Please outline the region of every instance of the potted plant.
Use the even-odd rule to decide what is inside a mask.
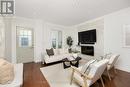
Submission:
[[[68,44],[69,48],[68,50],[70,54],[72,51],[71,47],[73,44],[73,40],[71,36],[68,36],[67,39],[67,46]]]

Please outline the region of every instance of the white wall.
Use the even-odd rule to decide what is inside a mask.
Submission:
[[[36,62],[40,62],[42,59],[42,53],[44,53],[46,48],[51,48],[51,40],[50,36],[51,36],[50,34],[51,30],[61,30],[63,34],[63,39],[62,37],[63,41],[62,40],[63,44],[63,47],[67,47],[66,44],[66,39],[68,35],[69,37],[68,31],[69,33],[69,29],[70,28],[59,25],[54,24],[42,21],[42,20],[33,19],[29,19],[20,17],[16,17],[12,18],[6,18],[5,20],[6,36],[6,49],[5,54],[6,54],[5,56],[8,60],[14,62],[12,63],[16,63],[16,26],[19,26],[26,27],[34,29],[34,61]]]
[[[19,18],[19,17],[10,21],[6,20],[8,21],[5,32],[7,33],[5,33],[7,37],[6,38],[6,49],[10,49],[8,50],[6,50],[5,56],[10,57],[10,54],[13,62],[16,62],[16,28],[15,28],[17,25],[30,27],[34,28],[35,32],[35,55],[34,53],[35,58],[34,61],[39,62],[37,61],[41,61],[41,53],[45,52],[45,49],[51,47],[50,38],[50,31],[54,29],[55,30],[61,30],[63,33],[63,46],[66,47],[66,40],[67,36],[72,36],[72,37],[74,40],[74,45],[77,45],[78,36],[77,32],[91,29],[97,29],[97,42],[95,45],[95,54],[98,55],[102,55],[106,53],[112,52],[113,53],[118,53],[121,55],[116,65],[116,67],[122,70],[130,72],[130,62],[129,64],[130,58],[130,48],[123,48],[123,25],[128,24],[130,24],[130,8],[128,8],[117,12],[104,16],[100,19],[95,19],[75,26],[67,27],[50,23],[45,22],[40,20],[29,19],[23,18]],[[12,43],[10,44],[8,43],[12,41]],[[10,40],[10,36],[12,36],[11,38]],[[6,30],[8,29],[10,29],[10,30]]]
[[[12,28],[11,30],[12,24],[12,18],[4,18],[5,32],[5,56],[6,60],[7,60],[11,62],[11,58],[12,54],[11,55],[12,50],[11,52],[12,39],[11,36],[11,32]]]
[[[5,32],[4,21],[2,17],[0,17],[0,58],[4,58],[5,54]]]
[[[94,29],[96,29],[97,35],[97,41],[94,45],[92,44],[84,44],[82,45],[89,46],[87,45],[92,46],[94,46],[94,56],[97,57],[98,57],[104,54],[104,49],[103,51],[104,47],[104,19],[100,18],[102,19],[97,19],[89,21],[86,22],[81,24],[77,25],[78,32],[89,30]]]
[[[16,63],[17,59],[16,58],[16,28],[17,26],[26,27],[34,29],[34,32],[35,30],[35,21],[30,19],[23,18],[19,17],[14,17],[12,20],[12,27],[10,28],[12,28],[11,32],[12,38],[11,36],[12,40],[12,47],[11,45],[12,49],[12,54],[11,52],[12,56],[12,62],[15,63]],[[37,44],[36,43],[35,38],[36,38],[35,31],[34,33],[34,46]],[[35,52],[34,53],[34,58],[36,56]],[[34,51],[36,50],[36,47],[35,47],[34,47]]]
[[[111,53],[116,53],[120,54],[119,60],[118,61],[116,65],[116,67],[122,70],[130,72],[130,48],[124,48],[123,45],[123,25],[128,24],[130,25],[130,8],[126,8],[128,9],[124,9],[120,11],[107,15],[104,18],[104,30],[105,28],[104,33],[104,53],[113,52]]]
[[[78,45],[78,31],[76,27],[76,26],[72,27],[69,27],[66,33],[67,35],[66,36],[71,36],[73,40],[73,43],[72,48],[73,48],[77,47],[75,46]],[[66,37],[66,38],[67,38],[68,37]],[[67,47],[68,47],[68,46],[67,45]]]
[[[34,51],[34,60],[35,62],[39,62],[43,59],[40,58],[42,57],[41,54],[43,50],[43,46],[44,46],[42,42],[43,42],[43,21],[39,20],[35,20],[35,29],[34,30],[35,34],[34,41],[35,39],[34,48],[35,48]]]
[[[14,63],[16,63],[16,26],[28,27],[34,29],[34,61],[37,62],[41,61],[42,44],[42,32],[43,24],[41,20],[36,20],[30,19],[19,17],[16,17],[12,18],[6,18],[4,19],[5,25],[5,32],[6,42],[5,46],[6,44],[5,48],[6,46],[5,51],[5,58],[10,61]]]
[[[69,28],[64,26],[54,24],[50,23],[47,23],[47,22],[43,24],[44,28],[43,29],[43,43],[44,47],[43,50],[45,53],[45,49],[50,48],[51,48],[51,41],[50,43],[51,39],[51,30],[58,30],[62,31],[62,44],[63,48],[67,48],[66,43],[66,39],[68,35],[69,37]]]
[[[73,28],[78,29],[78,31],[83,31],[91,29],[97,29],[97,42],[94,46],[95,48],[95,52],[96,56],[97,54],[99,55],[103,55],[107,53],[115,53],[120,54],[120,56],[116,64],[116,68],[129,72],[130,72],[130,62],[129,64],[130,58],[130,48],[124,48],[123,45],[123,27],[126,23],[126,25],[130,25],[130,6],[129,8],[123,9],[119,11],[106,15],[102,17],[87,21],[83,23],[73,26]],[[77,37],[76,35],[75,33],[75,37]]]

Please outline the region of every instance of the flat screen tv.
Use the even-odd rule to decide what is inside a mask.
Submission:
[[[81,32],[78,32],[78,42],[82,44],[94,44],[96,41],[96,29],[94,29],[90,30]]]

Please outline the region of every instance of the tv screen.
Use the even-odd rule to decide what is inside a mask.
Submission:
[[[94,30],[82,31],[84,32],[78,32],[78,37],[79,43],[84,44],[94,44],[96,41],[96,29],[92,29]]]

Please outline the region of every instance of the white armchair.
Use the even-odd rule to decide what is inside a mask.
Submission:
[[[101,76],[106,68],[108,63],[108,61],[109,60],[105,59],[98,62],[94,62],[96,63],[91,64],[91,69],[90,69],[88,74],[84,73],[82,70],[83,66],[82,68],[77,68],[72,66],[72,70],[71,83],[72,85],[72,81],[73,81],[77,82],[80,86],[85,87],[89,87],[99,79],[101,80],[103,87],[104,87],[104,84]]]
[[[109,57],[109,62],[107,66],[107,74],[109,78],[110,81],[111,79],[111,77],[109,71],[112,69],[110,68],[114,68],[115,74],[116,72],[115,66],[114,66],[120,55],[116,54],[112,54],[110,58]]]
[[[14,75],[15,73],[14,80],[9,84],[3,84],[5,85],[0,84],[0,87],[22,87],[23,83],[23,64],[21,63],[19,64],[14,64]]]

